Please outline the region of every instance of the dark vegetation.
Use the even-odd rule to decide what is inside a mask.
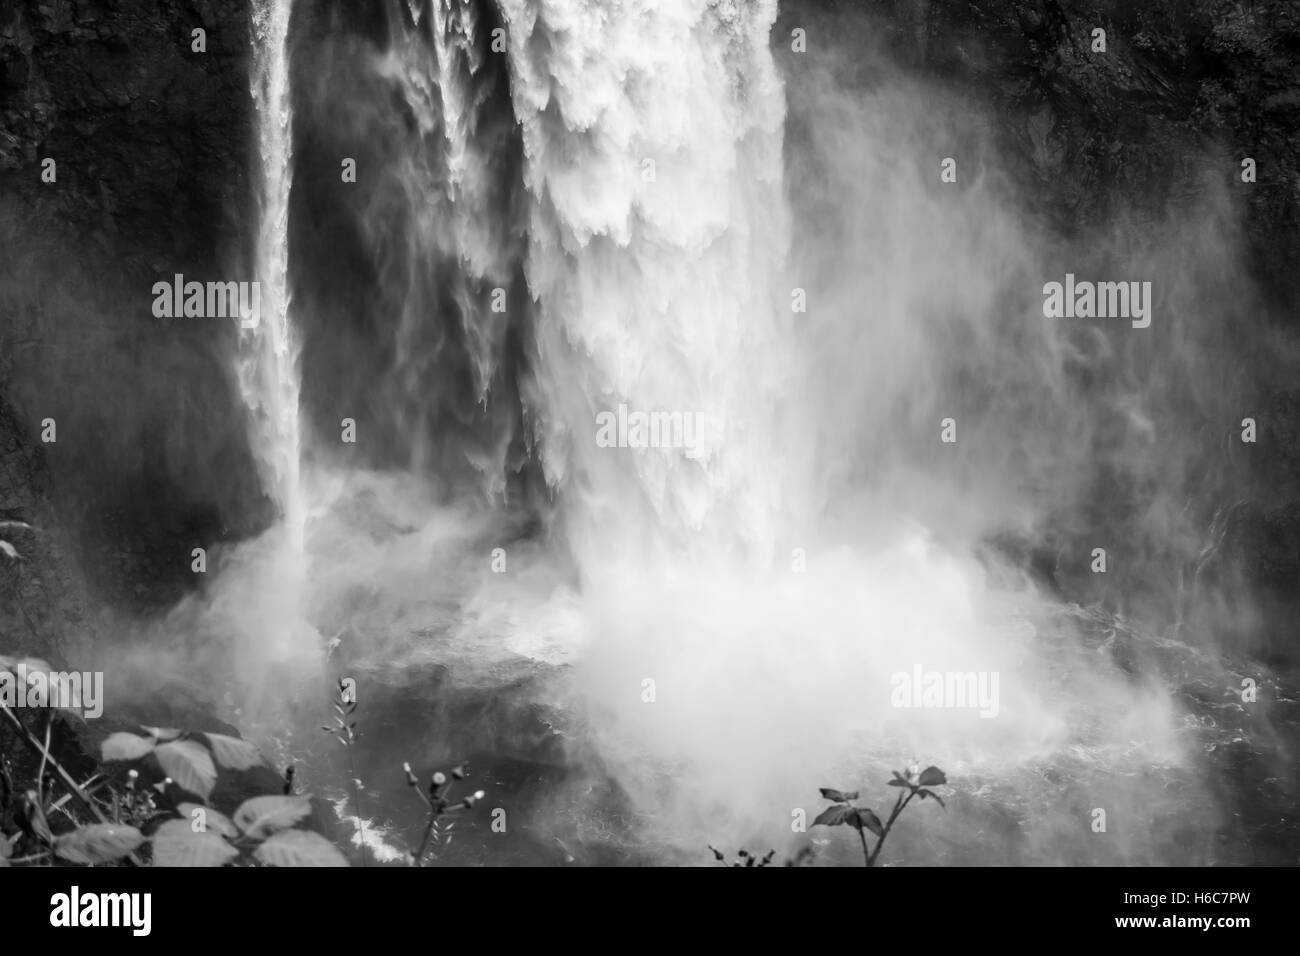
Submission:
[[[256,746],[229,734],[148,727],[112,731],[89,752],[90,729],[75,707],[15,708],[0,700],[0,867],[67,865],[150,865],[182,867],[257,866],[329,867],[351,865],[335,844],[345,841],[319,802],[294,792],[294,768],[288,767],[282,777],[272,772]],[[485,795],[482,790],[453,797],[453,788],[470,776],[466,764],[433,773],[426,795],[409,763],[402,767],[407,781],[427,806],[428,820],[420,844],[409,852],[411,866],[430,863],[434,846],[451,841],[457,813],[474,807]],[[356,702],[339,680],[334,725],[324,728],[350,750],[357,742]],[[41,659],[0,657],[0,673],[16,680],[24,674],[51,671]],[[361,819],[360,784],[349,761],[355,813]],[[360,864],[366,864],[365,830],[360,826]],[[227,816],[216,804],[231,808]]]
[[[876,865],[886,839],[903,811],[914,798],[930,799],[944,807],[944,800],[932,788],[948,784],[946,776],[938,767],[931,766],[921,770],[909,767],[903,771],[894,771],[888,785],[900,789],[888,817],[883,822],[873,809],[855,804],[860,795],[858,791],[842,791],[831,788],[821,788],[821,796],[832,803],[814,819],[813,826],[846,826],[855,831],[861,843],[864,865],[869,868]],[[771,849],[761,857],[743,848],[737,851],[736,860],[730,860],[722,850],[709,846],[716,861],[732,868],[760,868],[772,866],[776,851]],[[791,858],[786,859],[782,865],[789,867],[798,866],[811,860],[815,852],[812,847],[805,845]],[[876,838],[874,847],[868,846],[868,832]]]

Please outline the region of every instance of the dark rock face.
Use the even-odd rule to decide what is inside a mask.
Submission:
[[[67,644],[90,625],[84,586],[78,575],[76,558],[68,553],[69,546],[49,500],[49,479],[39,445],[30,444],[16,424],[9,408],[0,403],[0,539],[8,542],[17,554],[17,559],[0,555],[0,637],[7,652],[23,650],[38,656],[47,654],[65,658],[73,649]]]
[[[784,3],[782,19],[793,24],[802,15],[872,14],[863,35],[907,69],[941,79],[984,100],[998,111],[1005,155],[1037,190],[1032,199],[1061,230],[1082,230],[1119,212],[1151,216],[1192,197],[1199,185],[1188,167],[1209,150],[1223,155],[1222,181],[1235,184],[1241,158],[1254,158],[1259,179],[1245,194],[1251,257],[1268,291],[1293,317],[1300,309],[1300,277],[1292,265],[1300,254],[1300,94],[1295,79],[1300,60],[1300,9],[1286,0],[1264,0],[1248,5],[1212,0],[1134,4],[1118,0],[961,0],[936,4],[925,0],[886,0],[864,5],[847,0]],[[1096,29],[1105,30],[1106,52],[1094,52]]]
[[[38,630],[79,623],[87,599],[68,558],[78,555],[91,592],[135,609],[165,606],[190,585],[189,548],[254,532],[265,517],[228,371],[231,329],[160,322],[149,313],[149,285],[176,272],[207,278],[239,275],[245,267],[250,186],[249,10],[246,0],[13,0],[0,10],[0,392],[0,507],[39,527],[15,543],[26,556],[19,590]],[[1300,8],[1287,0],[1158,0],[1136,4],[1123,0],[786,0],[779,30],[803,19],[852,12],[864,39],[898,66],[984,101],[997,119],[996,146],[1022,187],[1025,202],[1062,234],[1080,234],[1118,214],[1150,220],[1191,199],[1209,174],[1240,199],[1249,261],[1272,323],[1294,335],[1300,299],[1300,97],[1295,84],[1300,53]],[[1223,553],[1243,562],[1269,615],[1295,610],[1300,574],[1300,392],[1261,374],[1269,446],[1252,468],[1221,538]],[[320,2],[321,16],[339,14],[360,35],[383,34],[382,15]],[[331,218],[308,202],[295,196],[296,235]],[[307,151],[301,162],[304,184],[334,171]],[[7,635],[31,630],[8,601],[0,623]],[[1258,182],[1245,187],[1234,174],[1245,155],[1257,161]],[[40,443],[40,422],[58,421],[58,444]],[[884,67],[873,56],[861,58],[863,81]],[[57,162],[57,182],[41,182],[43,159]],[[1097,28],[1106,30],[1107,53],[1092,50]],[[192,49],[197,29],[205,31],[206,51]]]
[[[228,376],[229,328],[161,322],[151,314],[151,283],[179,272],[203,279],[219,278],[239,268],[247,196],[251,102],[248,89],[249,22],[246,4],[237,0],[155,3],[30,0],[5,5],[0,15],[0,242],[6,254],[0,269],[0,444],[6,449],[0,506],[16,509],[45,539],[65,531],[94,590],[109,602],[141,609],[166,604],[193,584],[187,557],[192,546],[249,531],[236,523],[256,511],[258,493]],[[31,589],[40,585],[41,600],[58,602],[67,573],[42,545],[25,567]],[[41,422],[57,422],[57,442],[41,443]],[[63,526],[53,528],[52,502]]]
[[[246,5],[238,0],[189,3],[28,1],[9,5],[0,17],[0,170],[5,198],[21,200],[30,216],[74,229],[122,266],[142,261],[156,269],[212,263],[219,239],[229,239],[232,213],[244,191],[249,106],[247,76],[249,33]],[[41,160],[49,156],[58,162],[58,188],[40,182]],[[206,53],[192,51],[194,29],[206,31]]]

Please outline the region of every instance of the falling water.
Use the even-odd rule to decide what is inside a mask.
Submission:
[[[256,0],[253,6],[253,65],[251,89],[256,111],[258,160],[258,220],[255,249],[255,274],[260,286],[261,313],[241,330],[237,370],[242,395],[251,414],[254,451],[261,467],[264,487],[281,512],[289,554],[302,552],[304,513],[299,477],[300,449],[298,346],[290,315],[288,226],[292,168],[292,123],[287,42],[292,0]]]
[[[247,673],[263,675],[255,694],[266,697],[266,665],[303,660],[319,643],[303,616],[305,506],[300,478],[301,433],[300,414],[299,344],[291,315],[289,264],[289,203],[292,180],[292,116],[287,43],[292,0],[256,0],[253,6],[253,63],[251,88],[256,114],[258,213],[255,249],[255,275],[261,291],[261,314],[242,323],[236,366],[242,396],[251,416],[251,444],[259,466],[264,490],[278,509],[279,523],[268,532],[248,573],[253,578],[231,606],[242,605],[243,625],[233,629],[242,642],[241,663]]]
[[[313,526],[305,543],[299,474],[298,346],[289,319],[287,216],[291,169],[285,2],[257,4],[254,85],[263,173],[257,259],[265,321],[243,339],[239,370],[269,493],[282,511],[291,554],[312,561],[312,576],[283,588],[322,631],[338,635],[352,672],[382,683],[396,715],[411,701],[472,712],[490,697],[493,717],[467,729],[439,719],[438,746],[528,750],[540,719],[575,771],[563,815],[585,822],[606,811],[604,780],[617,780],[629,817],[592,842],[637,836],[653,847],[695,852],[711,838],[788,839],[791,808],[808,808],[819,785],[854,785],[914,756],[1002,788],[995,798],[1027,815],[1027,840],[1064,859],[1081,857],[1070,800],[1114,801],[1154,835],[1122,852],[1163,853],[1145,791],[1126,780],[1155,767],[1157,787],[1188,766],[1179,705],[1156,674],[1121,668],[1088,642],[1085,623],[981,549],[984,534],[1034,510],[1009,460],[1038,466],[1063,454],[1054,424],[1084,417],[1063,383],[1066,350],[1050,330],[1007,305],[1012,291],[1042,271],[1032,237],[996,198],[972,188],[963,207],[933,197],[919,178],[895,176],[895,147],[923,152],[884,95],[837,117],[838,90],[819,91],[829,165],[823,219],[800,223],[789,200],[800,183],[787,158],[787,96],[769,45],[777,4],[693,0],[388,2],[386,41],[334,45],[323,58],[314,133],[349,151],[379,142],[355,187],[334,196],[365,260],[355,269],[366,321],[354,340],[378,355],[364,373],[335,362],[395,444],[385,473],[341,462],[330,502],[312,501]],[[917,669],[1001,675],[997,720],[953,709],[919,712],[894,704],[891,676]],[[598,439],[598,416],[620,409],[698,416],[712,425],[699,447],[605,447]],[[559,534],[514,537],[495,508],[518,445],[546,477]],[[934,451],[939,412],[972,370],[996,399],[984,434],[960,447],[981,466],[964,473]],[[974,809],[914,853],[939,860],[984,824]],[[488,480],[460,499],[444,490],[458,457]],[[401,746],[426,747],[427,728],[394,716]],[[510,326],[527,328],[519,369],[505,359]],[[791,308],[791,290],[804,285],[815,306],[803,317]],[[1073,785],[1045,793],[1039,771],[1045,765]],[[235,578],[227,606],[243,613],[247,592]],[[500,23],[505,47],[489,52],[489,29]],[[380,752],[377,773],[410,754]],[[1025,406],[1049,425],[1023,424]],[[935,501],[958,519],[937,520]]]
[[[789,330],[781,322],[775,285],[789,238],[782,185],[783,91],[767,43],[777,4],[623,3],[614,12],[596,4],[533,4],[510,0],[503,5],[508,22],[515,114],[522,128],[527,166],[523,179],[533,198],[527,271],[531,294],[539,302],[536,406],[545,467],[551,480],[571,491],[570,530],[583,550],[622,545],[649,528],[675,548],[728,538],[743,546],[770,546],[779,467],[773,424]],[[595,416],[622,404],[635,411],[695,415],[706,433],[689,458],[681,447],[630,448],[614,454],[596,443]]]

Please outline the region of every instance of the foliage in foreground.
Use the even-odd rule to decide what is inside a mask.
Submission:
[[[904,772],[895,771],[888,785],[899,788],[898,796],[887,820],[883,822],[871,808],[855,805],[859,791],[842,791],[830,788],[821,788],[820,792],[823,798],[832,802],[831,806],[822,811],[813,822],[814,826],[848,826],[856,830],[861,842],[865,866],[874,867],[885,841],[902,812],[914,798],[933,800],[946,809],[943,799],[931,788],[947,784],[946,774],[937,767],[931,766],[919,772],[909,767]],[[739,850],[735,861],[730,861],[722,851],[710,846],[716,860],[724,865],[739,868],[770,867],[776,850],[769,850],[762,858],[743,848]],[[810,847],[803,847],[794,858],[785,860],[784,866],[798,866],[811,857],[813,852]],[[876,837],[875,848],[869,848],[867,836],[868,831]]]
[[[832,805],[817,816],[812,825],[833,826],[846,825],[855,829],[860,839],[866,867],[875,865],[885,841],[901,813],[914,798],[932,799],[946,809],[941,797],[930,788],[947,784],[946,775],[937,767],[931,765],[914,777],[915,771],[910,767],[903,772],[895,771],[888,785],[899,788],[899,793],[888,819],[883,823],[871,808],[857,806],[852,802],[860,798],[857,791],[847,792],[826,788],[820,790],[823,798],[832,801]],[[877,837],[874,849],[868,850],[867,831]]]
[[[410,866],[423,866],[429,848],[442,842],[451,843],[455,821],[443,822],[445,818],[472,807],[486,795],[481,790],[453,801],[451,794],[455,782],[468,778],[468,764],[462,763],[451,769],[450,776],[440,771],[433,773],[427,795],[408,762],[402,765],[406,781],[426,805],[428,817],[420,844],[410,855]],[[322,730],[334,737],[344,748],[348,756],[348,770],[360,837],[362,866],[365,866],[365,830],[360,797],[361,785],[356,773],[353,755],[358,736],[358,723],[354,718],[358,707],[353,683],[340,678],[336,684],[333,702],[334,726],[323,726]]]
[[[238,772],[268,765],[255,745],[234,736],[155,727],[111,734],[100,744],[100,768],[79,782],[51,750],[51,738],[58,707],[34,710],[37,732],[22,712],[0,701],[0,725],[7,726],[39,761],[32,785],[20,788],[10,756],[0,751],[0,824],[12,819],[11,833],[0,825],[0,867],[71,865],[148,865],[190,867],[253,866],[300,867],[349,866],[348,858],[325,837],[303,826],[314,813],[311,798],[293,794],[294,767],[285,770],[282,793],[253,796],[243,801],[229,818],[209,803],[221,770]],[[453,801],[447,776],[436,772],[425,801],[431,811],[422,842],[411,854],[411,865],[423,865],[430,845],[451,834],[445,818],[482,800],[482,790]],[[339,684],[335,734],[350,752],[356,739],[355,702]],[[16,676],[22,663],[28,672],[49,672],[47,663],[33,658],[14,659],[0,656],[0,671]],[[453,781],[465,780],[469,773],[463,763],[451,771]],[[404,766],[407,782],[418,788],[418,781],[408,764]],[[352,772],[353,794],[359,805],[359,783]]]
[[[256,796],[242,802],[230,818],[207,804],[219,769],[245,770],[263,763],[260,753],[248,742],[227,735],[189,733],[169,728],[143,727],[143,733],[117,732],[101,743],[103,770],[78,783],[49,751],[54,711],[45,709],[44,739],[38,738],[16,712],[0,702],[0,712],[19,737],[41,756],[36,781],[17,801],[9,763],[5,760],[3,802],[18,826],[16,833],[0,836],[0,865],[79,865],[144,864],[146,858],[158,866],[347,866],[347,860],[326,838],[313,831],[298,828],[313,812],[309,798],[287,794]],[[159,784],[141,786],[141,770],[163,778]],[[197,801],[173,800],[180,791],[199,797]],[[71,830],[54,832],[60,822],[71,822]],[[55,799],[56,786],[66,793]]]

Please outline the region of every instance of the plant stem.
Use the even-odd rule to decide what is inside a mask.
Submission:
[[[916,794],[917,790],[911,790],[904,799],[901,792],[879,838],[874,850],[868,859],[867,866],[873,866],[881,851],[884,842],[896,820],[906,806]]]
[[[32,749],[46,757],[57,776],[68,791],[99,823],[107,823],[111,822],[86,794],[74,779],[48,751],[35,736],[21,721],[19,717],[2,702],[0,702],[0,713],[13,724],[19,735]],[[136,866],[142,865],[140,859],[133,853],[126,857]]]
[[[43,791],[46,765],[50,756],[49,752],[51,741],[53,718],[53,711],[49,711],[47,715],[41,760],[36,780],[38,803],[44,811],[45,796]]]
[[[440,795],[436,805],[429,801],[430,815],[422,841],[415,857],[414,865],[419,866],[421,858],[426,850],[436,823],[448,805],[447,798],[455,781],[447,784],[446,791]]]
[[[41,861],[45,861],[49,858],[49,854],[44,852],[17,858],[13,858],[9,860],[10,865]]]
[[[439,815],[437,810],[431,809],[429,819],[425,829],[421,843],[413,859],[413,865],[418,867],[430,840]]]
[[[43,761],[47,757],[56,775],[72,795],[101,823],[110,822],[54,757],[49,755],[48,751],[36,737],[6,705],[0,702],[0,711],[14,726],[23,740],[36,752],[42,755]]]

